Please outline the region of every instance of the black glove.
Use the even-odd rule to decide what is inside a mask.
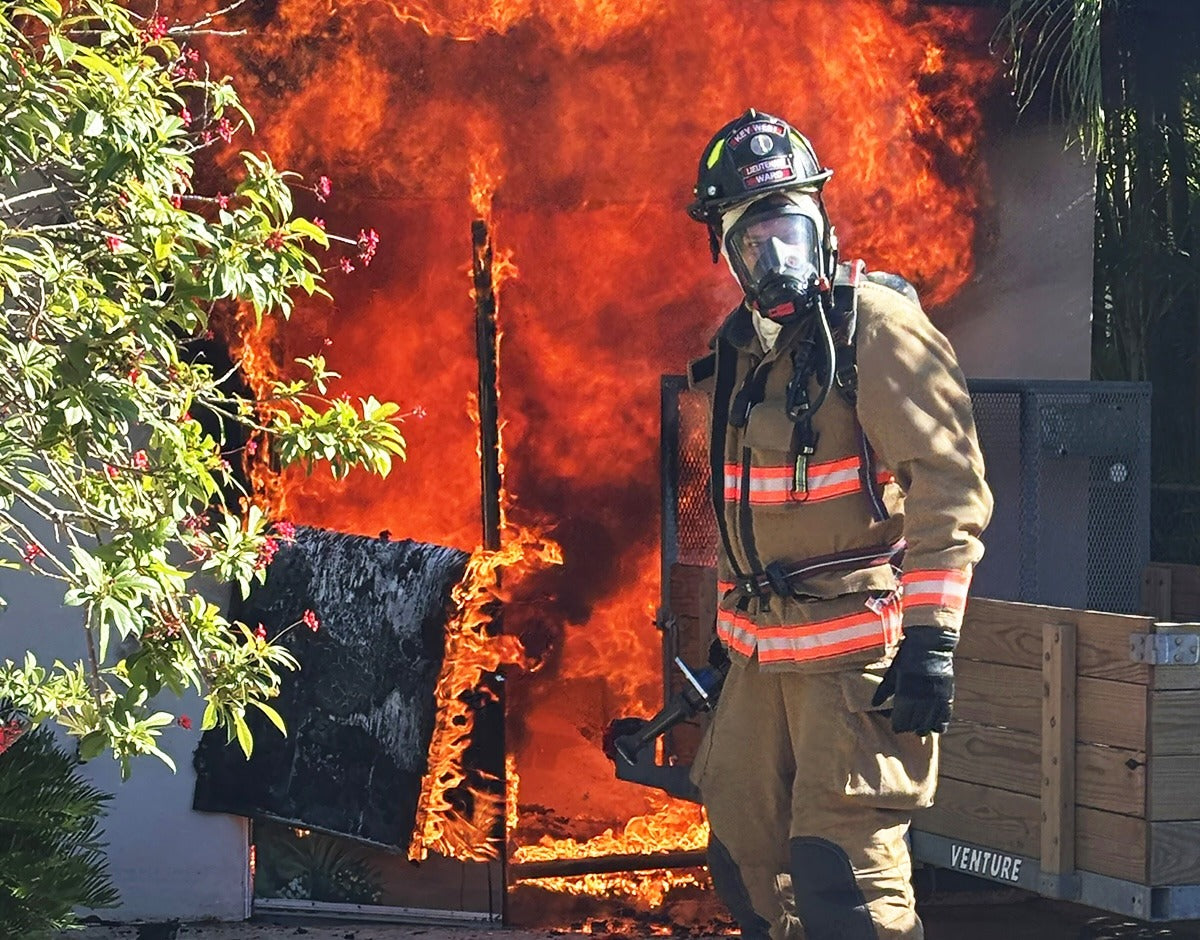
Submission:
[[[905,629],[897,652],[872,699],[872,706],[877,707],[894,694],[891,718],[893,730],[897,732],[913,732],[919,735],[946,732],[951,717],[954,692],[953,654],[958,640],[957,633],[936,627],[914,626]]]

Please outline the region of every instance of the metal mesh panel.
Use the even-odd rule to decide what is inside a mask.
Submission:
[[[979,380],[970,383],[979,436],[997,509],[985,537],[987,552],[976,573],[973,590],[979,596],[1116,612],[1135,612],[1140,604],[1141,572],[1149,561],[1150,391],[1149,384],[1018,380]]]
[[[707,399],[701,394],[688,392],[682,395],[679,402],[680,424],[679,456],[678,547],[677,561],[684,564],[716,566],[718,535],[713,513],[710,481],[711,475],[708,450]]]
[[[1118,612],[1134,612],[1139,608],[1141,572],[1149,561],[1150,487],[1150,386],[1146,383],[1021,380],[978,380],[969,382],[980,442],[997,508],[985,536],[986,554],[976,571],[972,590],[977,596]],[[688,391],[681,378],[672,376],[663,380],[664,564],[715,565],[717,536],[711,510],[705,419],[707,401],[703,395]],[[669,589],[664,578],[664,607],[670,609]]]

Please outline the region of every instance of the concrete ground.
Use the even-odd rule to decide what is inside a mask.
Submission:
[[[926,940],[1142,940],[1146,938],[1200,940],[1198,925],[1136,925],[1079,906],[1037,898],[963,898],[948,903],[932,902],[921,911],[926,925]],[[292,940],[411,940],[555,940],[583,936],[562,931],[532,931],[489,927],[383,924],[288,919],[276,917],[231,924],[165,924],[110,926],[96,925],[63,936],[79,940]]]

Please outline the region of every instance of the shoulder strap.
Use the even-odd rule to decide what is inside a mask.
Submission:
[[[725,447],[730,405],[736,374],[737,358],[735,349],[724,336],[719,334],[716,340],[716,347],[712,363],[716,376],[712,402],[712,421],[710,437],[710,461],[711,495],[715,517],[724,552],[735,578],[740,581],[745,578],[733,554],[725,512]]]
[[[856,405],[857,385],[856,348],[859,289],[866,274],[866,264],[858,259],[839,266],[833,290],[833,311],[830,324],[834,333],[835,345],[835,385],[839,393],[852,406]]]

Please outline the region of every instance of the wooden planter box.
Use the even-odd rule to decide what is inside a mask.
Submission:
[[[940,784],[935,807],[916,813],[911,837],[917,860],[1144,920],[1200,919],[1200,624],[1166,621],[1200,621],[1200,567],[1152,564],[1144,575],[1143,607],[1156,616],[1125,615],[971,598],[956,661],[957,687],[954,723],[942,739]],[[670,662],[678,654],[691,666],[702,665],[715,631],[715,570],[706,567],[671,565],[663,620],[665,696],[676,693],[684,680]],[[704,716],[671,729],[663,743],[671,762],[690,763],[703,730]],[[1148,663],[1161,644],[1164,658],[1185,661]]]
[[[1200,624],[1165,624],[1152,617],[1111,614],[972,598],[956,659],[957,693],[954,724],[942,740],[941,776],[936,805],[915,815],[913,838],[914,855],[929,863],[1147,920],[1179,920],[1200,917],[1200,644]]]

